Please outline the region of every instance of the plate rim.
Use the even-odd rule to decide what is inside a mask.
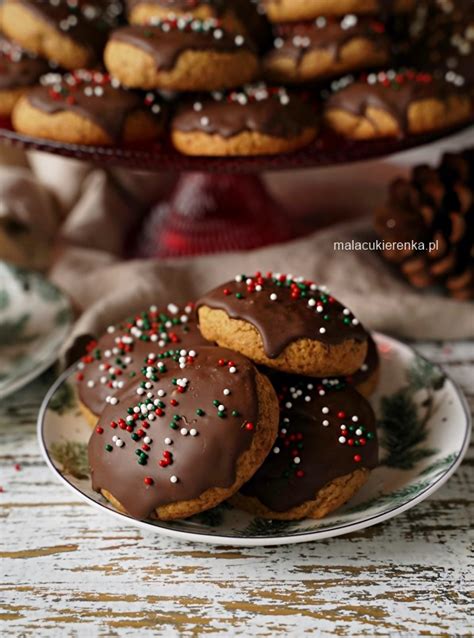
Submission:
[[[380,514],[375,514],[364,519],[316,531],[303,532],[289,536],[284,534],[265,537],[253,536],[210,535],[200,531],[190,532],[170,529],[161,525],[159,521],[152,523],[137,519],[108,507],[96,501],[82,491],[67,479],[53,463],[45,444],[43,428],[50,399],[59,387],[76,370],[77,362],[69,367],[54,381],[43,399],[37,418],[37,435],[39,447],[46,464],[61,482],[79,495],[80,499],[90,504],[99,511],[104,511],[121,521],[125,521],[142,529],[153,529],[157,534],[181,540],[216,545],[253,547],[262,546],[290,545],[336,537],[367,528],[390,519],[412,508],[427,498],[445,484],[458,468],[463,460],[469,447],[472,428],[472,420],[467,400],[458,385],[452,378],[439,364],[431,362],[428,358],[421,354],[411,345],[377,331],[371,332],[375,340],[383,339],[441,369],[452,385],[463,411],[465,418],[465,426],[462,445],[456,457],[445,471],[430,485],[404,503],[395,506]]]
[[[11,383],[4,388],[0,388],[0,400],[5,398],[13,394],[22,388],[42,374],[47,369],[57,360],[57,349],[55,348],[50,354],[42,359],[38,360],[34,368]],[[58,345],[61,345],[65,340],[72,325],[73,311],[72,303],[69,297],[65,292],[42,273],[31,269],[21,267],[4,260],[0,260],[0,263],[6,264],[9,267],[22,270],[43,279],[49,285],[59,293],[62,301],[68,309],[70,313],[68,320],[61,328],[64,332],[64,337]]]

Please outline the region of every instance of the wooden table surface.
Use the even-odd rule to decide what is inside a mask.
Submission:
[[[472,535],[474,474],[473,446],[459,470],[444,487],[417,507],[385,523],[343,537],[305,544],[265,548],[216,547],[175,541],[123,524],[83,503],[53,477],[40,456],[35,433],[37,412],[52,373],[31,384],[20,403],[15,396],[1,402],[0,495],[0,555],[1,561],[0,634],[20,636],[151,636],[238,635],[281,636],[326,635],[349,636],[449,636],[474,634]],[[474,409],[474,344],[418,344],[419,351],[441,363],[463,389]]]

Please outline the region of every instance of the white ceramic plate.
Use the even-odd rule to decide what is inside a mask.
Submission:
[[[76,494],[94,506],[133,525],[172,537],[208,543],[249,546],[286,544],[322,539],[356,531],[391,518],[421,502],[440,487],[458,467],[468,447],[471,425],[466,402],[459,390],[441,369],[420,356],[411,348],[391,338],[377,334],[376,339],[381,356],[381,377],[377,394],[371,399],[379,421],[379,435],[381,446],[381,464],[371,475],[369,481],[357,495],[343,507],[322,520],[284,521],[268,521],[243,512],[225,503],[190,519],[169,522],[139,521],[118,512],[98,494],[91,490],[87,462],[87,446],[90,430],[78,407],[72,368],[62,375],[51,388],[43,403],[38,420],[39,443],[48,464],[58,478]]]
[[[69,301],[60,290],[38,273],[19,268],[5,262],[0,262],[0,399],[21,388],[40,374],[57,359],[59,349],[68,335],[72,320],[72,311]]]

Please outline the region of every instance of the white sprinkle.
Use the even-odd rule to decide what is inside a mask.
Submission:
[[[203,111],[202,110],[203,106],[201,102],[195,102],[193,105],[193,110],[197,112]]]
[[[192,437],[193,435],[193,437],[198,435],[198,431],[194,428],[189,431],[189,432]]]
[[[152,440],[149,436],[145,436],[143,440],[145,444],[149,444],[153,441]]]
[[[340,436],[338,440],[342,444],[346,443],[346,437],[342,436]]]
[[[229,389],[227,388],[226,387],[223,391],[223,393],[226,397],[227,396],[231,393]]]
[[[179,312],[179,308],[176,304],[170,303],[172,304],[168,304],[167,308],[169,313],[173,314],[177,314]]]
[[[167,445],[172,445],[173,442],[171,438],[167,437],[164,439],[164,443]]]
[[[329,408],[325,406],[325,407],[322,408],[322,413],[324,414],[328,414],[329,412]]]
[[[316,305],[316,300],[314,298],[310,298],[308,301],[308,306],[312,307]]]
[[[304,397],[305,402],[309,402],[311,401],[311,397],[308,395]]]
[[[188,435],[188,430],[185,428],[181,428],[180,431],[181,435],[186,436]]]
[[[89,380],[87,383],[87,385],[89,388],[93,388],[95,386],[95,382],[93,380]]]
[[[241,35],[237,35],[234,40],[236,46],[242,46],[245,40],[243,36]]]
[[[109,401],[111,405],[116,405],[118,403],[118,399],[115,397],[110,397]]]
[[[118,440],[118,436],[116,435],[115,434],[112,438],[112,441],[115,442]]]
[[[344,308],[343,313],[343,314],[347,316],[348,315],[350,314],[350,310],[348,308]]]
[[[325,427],[329,426],[329,421],[327,420],[323,420],[322,423],[323,426]]]
[[[326,333],[326,329],[323,327],[322,326],[319,330],[320,334],[322,334]]]
[[[279,447],[275,447],[273,450],[274,453],[276,454],[280,453],[280,449]]]
[[[232,374],[236,373],[237,371],[236,367],[232,366],[230,367],[229,368],[229,372]]]
[[[301,461],[300,457],[295,457],[294,456],[293,461],[295,464],[299,464]]]
[[[290,409],[291,409],[293,404],[291,402],[287,402],[286,404],[285,402],[285,408]]]
[[[356,318],[355,317],[352,321],[353,326],[354,325],[358,325],[359,324],[359,320]]]
[[[118,439],[115,444],[116,444],[117,447],[123,447],[124,445],[124,441],[120,439]]]
[[[355,433],[357,436],[361,436],[362,435],[362,431],[359,427],[355,432]]]
[[[271,296],[269,297],[271,301],[276,301],[278,298],[276,294],[277,293],[273,293],[269,295]]]
[[[173,474],[170,478],[170,482],[175,484],[176,483],[178,482],[178,477],[177,477],[174,475]]]
[[[157,391],[157,395],[160,397],[162,397],[166,395],[166,392],[164,390],[160,389]]]
[[[352,419],[353,422],[358,422],[358,418],[357,416],[353,416]]]

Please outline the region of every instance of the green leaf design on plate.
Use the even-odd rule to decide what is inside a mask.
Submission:
[[[58,326],[66,325],[70,320],[72,315],[71,312],[70,308],[65,307],[58,311],[55,317],[55,324]]]
[[[10,298],[8,292],[5,290],[0,290],[0,311],[4,310],[8,307],[10,302]]]
[[[378,423],[382,431],[381,445],[387,453],[381,464],[393,468],[408,470],[413,469],[420,460],[436,453],[436,450],[421,446],[428,436],[428,424],[437,407],[435,401],[435,394],[443,388],[446,378],[440,369],[421,357],[416,357],[407,373],[407,384],[391,396],[381,398],[381,416]],[[425,391],[426,395],[421,404],[423,412],[422,416],[419,409],[420,400],[415,400],[415,394]]]
[[[35,340],[38,336],[34,335],[26,335],[24,334],[26,330],[28,322],[31,316],[28,312],[21,315],[21,316],[14,320],[6,320],[0,323],[0,345],[7,346],[15,346],[15,345],[28,343]]]
[[[53,443],[51,447],[51,452],[56,461],[60,463],[64,472],[69,474],[79,479],[85,479],[89,477],[89,470],[87,448],[87,444],[76,442],[67,441],[63,443]]]
[[[300,525],[300,521],[295,521],[273,520],[256,517],[247,525],[247,527],[239,532],[241,536],[256,536],[261,537],[288,534],[299,529]]]
[[[215,528],[220,526],[224,523],[225,513],[233,507],[229,504],[225,502],[216,507],[200,513],[194,516],[190,520],[193,522],[206,526]]]
[[[34,284],[35,290],[41,299],[47,302],[55,302],[61,299],[62,295],[60,291],[47,280],[40,276],[38,276],[35,280]]]
[[[75,392],[70,383],[65,383],[60,386],[52,397],[49,403],[48,408],[61,416],[76,406],[76,397]]]
[[[459,453],[454,452],[450,454],[435,461],[430,465],[420,472],[420,476],[424,476],[432,474],[437,475],[442,473],[449,467],[453,464],[457,457]]]

